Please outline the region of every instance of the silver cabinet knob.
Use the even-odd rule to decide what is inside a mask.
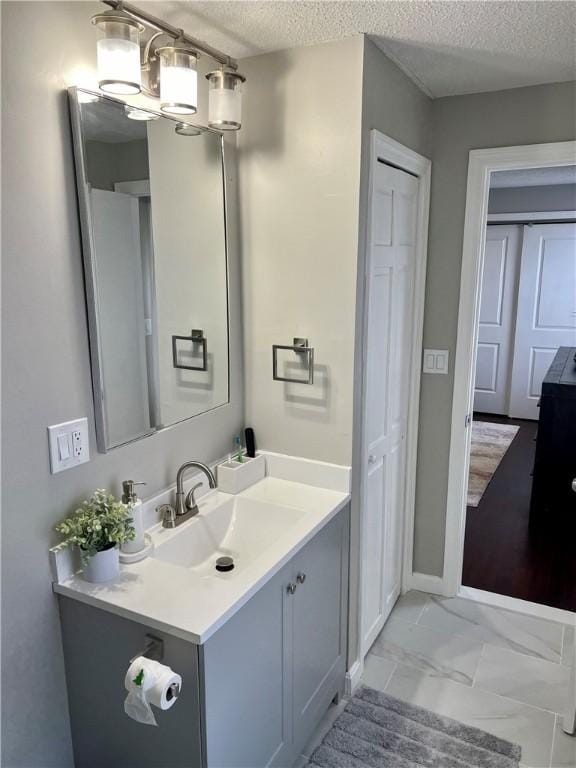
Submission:
[[[576,479],[575,477],[572,481],[571,485],[572,491],[576,492]]]
[[[293,583],[289,583],[287,587],[287,590],[288,594],[293,595],[295,592],[297,588],[297,584]]]
[[[298,583],[298,584],[302,584],[305,582],[306,578],[306,574],[304,573],[298,573],[296,579]]]

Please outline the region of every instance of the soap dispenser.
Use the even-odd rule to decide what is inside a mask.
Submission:
[[[121,552],[131,555],[138,553],[145,549],[146,544],[145,539],[142,503],[135,490],[135,486],[140,485],[145,485],[145,482],[136,482],[132,480],[126,480],[122,482],[123,493],[122,496],[122,503],[130,505],[131,509],[131,516],[133,520],[133,526],[135,530],[135,535],[134,539],[124,542],[121,547]]]

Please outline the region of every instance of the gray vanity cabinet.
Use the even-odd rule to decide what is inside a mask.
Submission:
[[[345,671],[348,564],[348,512],[344,509],[323,529],[266,585],[200,649],[201,672],[204,676],[205,750],[208,768],[252,768],[268,766],[290,767],[313,734],[333,698],[343,692]]]
[[[349,519],[347,507],[338,514],[200,647],[133,621],[61,596],[60,606],[76,768],[290,768],[317,727],[332,700],[343,691],[345,673]],[[159,728],[137,724],[124,714],[124,676],[129,660],[143,649],[148,631],[163,640],[164,662],[183,676],[182,694],[173,708],[165,712],[154,710]]]

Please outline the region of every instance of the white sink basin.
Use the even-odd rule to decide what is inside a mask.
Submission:
[[[176,529],[164,529],[160,526],[151,534],[154,541],[154,558],[182,567],[187,568],[204,577],[230,577],[239,572],[258,559],[280,536],[305,516],[304,510],[253,499],[217,493],[199,504],[200,513]],[[223,556],[233,557],[235,570],[222,574],[215,569],[216,559]]]

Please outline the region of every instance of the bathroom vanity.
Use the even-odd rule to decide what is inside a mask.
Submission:
[[[344,691],[348,568],[349,493],[269,476],[236,496],[215,491],[201,498],[199,515],[171,532],[158,525],[149,531],[155,544],[154,557],[123,568],[119,581],[108,585],[89,584],[76,574],[54,586],[59,594],[76,768],[148,768],[258,768],[262,766],[292,766],[334,698]],[[143,651],[147,634],[163,640],[163,662],[183,677],[182,691],[175,705],[167,711],[154,710],[159,728],[141,725],[124,714],[124,675],[131,658]],[[224,574],[213,569],[216,555],[233,554],[236,569]]]

